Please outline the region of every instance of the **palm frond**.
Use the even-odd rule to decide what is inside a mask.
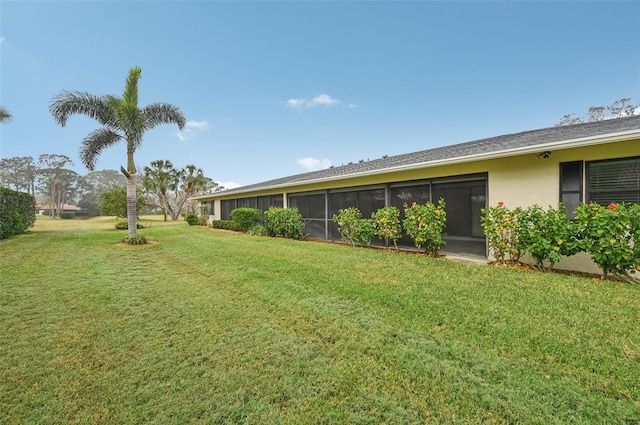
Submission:
[[[49,110],[55,120],[59,125],[64,126],[71,115],[78,114],[84,115],[97,120],[101,125],[113,126],[115,121],[114,112],[111,102],[114,96],[96,96],[85,92],[75,91],[63,91],[54,97],[49,106]]]
[[[161,124],[177,124],[180,130],[182,130],[186,124],[186,120],[180,108],[174,105],[166,103],[159,102],[145,106],[142,110],[145,117],[145,121],[146,129],[151,129]]]
[[[0,106],[0,123],[6,123],[12,120],[12,116],[6,108],[2,106]]]
[[[105,127],[95,130],[90,133],[82,140],[82,144],[80,150],[80,158],[82,163],[91,171],[95,168],[98,158],[102,151],[114,145],[123,139],[123,136],[108,128]]]
[[[138,102],[138,81],[141,77],[141,69],[142,68],[138,67],[131,68],[127,77],[123,99],[126,104],[137,108]]]

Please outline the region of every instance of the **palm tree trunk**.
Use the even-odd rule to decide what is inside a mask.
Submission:
[[[137,199],[136,186],[136,178],[135,174],[130,174],[127,181],[127,211],[128,227],[128,231],[130,235],[137,235],[137,218],[136,203]]]

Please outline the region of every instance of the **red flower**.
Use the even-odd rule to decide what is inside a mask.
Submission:
[[[610,203],[607,208],[611,210],[611,211],[615,211],[617,208],[615,204],[614,203]]]
[[[504,202],[500,201],[499,200],[498,205],[500,207],[504,205]]]

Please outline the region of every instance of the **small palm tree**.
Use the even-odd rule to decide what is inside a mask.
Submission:
[[[0,123],[7,123],[12,120],[12,116],[6,108],[2,106],[0,106]]]
[[[141,144],[145,132],[161,124],[177,124],[180,129],[184,128],[186,120],[178,107],[165,103],[153,103],[142,108],[138,108],[138,81],[141,77],[141,68],[135,66],[129,72],[122,98],[111,95],[96,96],[85,92],[75,91],[64,91],[53,98],[50,104],[50,112],[59,125],[64,126],[69,116],[75,114],[85,115],[98,121],[103,127],[90,132],[82,141],[80,152],[80,160],[89,170],[93,171],[101,151],[123,141],[127,144],[127,166],[126,171],[121,165],[121,170],[127,178],[127,202],[128,230],[130,235],[137,235],[136,192],[136,170],[134,160],[134,153]]]

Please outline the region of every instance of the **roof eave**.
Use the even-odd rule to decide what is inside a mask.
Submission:
[[[243,191],[239,189],[227,195],[235,195],[289,187],[294,187],[311,184],[328,182],[355,178],[365,176],[377,175],[403,171],[464,163],[482,160],[496,159],[513,156],[540,153],[540,151],[557,150],[562,150],[630,140],[640,138],[640,129],[622,132],[605,134],[600,136],[593,136],[540,144],[529,146],[490,152],[422,162],[379,169],[380,170],[367,171],[303,181],[264,186]],[[196,200],[215,198],[221,196],[225,196],[224,191],[216,194],[198,196],[190,199]]]

